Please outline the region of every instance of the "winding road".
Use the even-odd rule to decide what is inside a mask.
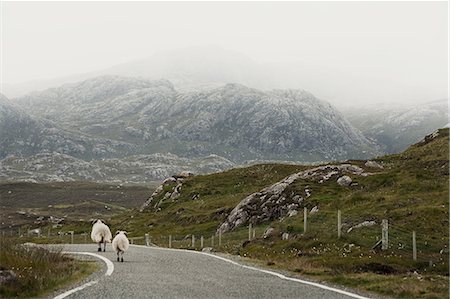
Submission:
[[[116,256],[109,244],[106,252],[96,252],[97,248],[95,244],[64,245],[64,251],[69,252],[79,253],[83,256],[90,255],[102,261],[104,269],[88,282],[73,289],[51,296],[58,299],[67,298],[194,298],[307,298],[311,299],[328,298],[332,299],[367,298],[363,296],[305,281],[288,277],[278,273],[241,264],[216,255],[192,251],[131,245],[129,251],[124,254],[124,263],[116,262]]]

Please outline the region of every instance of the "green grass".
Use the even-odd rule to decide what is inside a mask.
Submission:
[[[11,270],[16,274],[16,278],[6,283],[0,285],[0,297],[17,297],[22,298],[42,296],[52,291],[74,282],[81,280],[89,275],[97,269],[97,265],[92,262],[85,262],[77,261],[65,255],[59,250],[54,249],[50,250],[34,246],[26,246],[11,238],[2,238],[0,244],[0,270]]]

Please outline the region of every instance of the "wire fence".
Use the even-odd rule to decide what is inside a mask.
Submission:
[[[432,263],[435,261],[448,262],[449,257],[448,242],[448,236],[443,236],[439,238],[434,235],[422,233],[419,231],[409,230],[386,219],[382,220],[364,220],[364,218],[350,219],[345,217],[339,210],[334,211],[318,211],[312,212],[304,208],[303,219],[299,220],[300,216],[292,220],[289,216],[279,223],[279,232],[283,241],[288,242],[292,240],[308,239],[340,242],[353,245],[368,251],[376,250],[382,252],[394,254],[405,257],[414,261],[424,261]],[[262,238],[268,226],[261,225],[255,226],[251,224],[244,228],[225,233],[215,232],[208,235],[189,234],[183,235],[170,234],[164,235],[154,235],[150,232],[140,236],[133,235],[129,237],[131,244],[197,250],[209,249],[230,252],[241,247],[244,242]],[[36,237],[42,239],[42,242],[85,244],[91,243],[90,232],[76,233],[57,229],[41,228],[23,230],[16,228],[8,230],[2,230],[2,236]]]

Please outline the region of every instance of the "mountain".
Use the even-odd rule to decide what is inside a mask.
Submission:
[[[299,80],[293,79],[289,80],[286,76],[280,77],[283,72],[271,66],[261,64],[241,53],[215,46],[198,46],[157,52],[148,57],[112,66],[107,68],[87,73],[70,75],[65,77],[14,84],[4,84],[4,93],[10,97],[21,97],[33,91],[44,90],[50,88],[55,88],[64,84],[73,83],[101,76],[141,77],[150,80],[156,80],[162,78],[166,78],[176,85],[179,90],[188,91],[207,88],[218,87],[228,83],[234,82],[253,87],[265,89],[293,87],[297,89]]]
[[[302,90],[281,90],[263,91],[236,84],[230,84],[201,91],[178,92],[168,80],[149,81],[141,79],[113,76],[103,76],[77,83],[64,85],[58,88],[33,93],[27,96],[15,99],[16,103],[35,116],[51,120],[64,128],[69,128],[97,138],[106,138],[136,145],[136,154],[146,154],[170,152],[183,157],[198,157],[216,154],[239,163],[251,159],[273,159],[311,161],[333,160],[371,156],[378,153],[376,145],[367,141],[361,133],[350,125],[340,113],[329,104],[316,98],[311,94]]]
[[[417,105],[395,105],[375,107],[361,107],[343,110],[343,113],[352,125],[359,129],[366,137],[373,140],[382,147],[383,152],[390,153],[397,153],[402,151],[412,144],[416,143],[425,135],[429,132],[434,131],[445,126],[449,123],[448,100],[444,99]]]
[[[32,155],[42,152],[56,152],[90,159],[97,157],[103,157],[111,155],[119,154],[123,155],[133,150],[133,145],[118,141],[102,138],[95,138],[61,128],[51,121],[30,115],[25,111],[15,105],[3,95],[0,95],[0,159],[12,154],[25,156]],[[32,111],[34,107],[27,107]]]

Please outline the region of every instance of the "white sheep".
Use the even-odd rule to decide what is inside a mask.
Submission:
[[[91,234],[91,238],[93,242],[98,243],[99,246],[98,251],[101,251],[101,243],[103,243],[104,247],[103,251],[105,252],[106,248],[106,242],[110,243],[112,238],[112,236],[111,232],[109,228],[102,220],[98,219],[99,220],[94,221]]]
[[[123,262],[123,256],[124,252],[128,250],[129,246],[129,241],[127,237],[127,232],[125,231],[118,231],[112,242],[112,246],[114,250],[117,254],[117,261],[119,261]]]

